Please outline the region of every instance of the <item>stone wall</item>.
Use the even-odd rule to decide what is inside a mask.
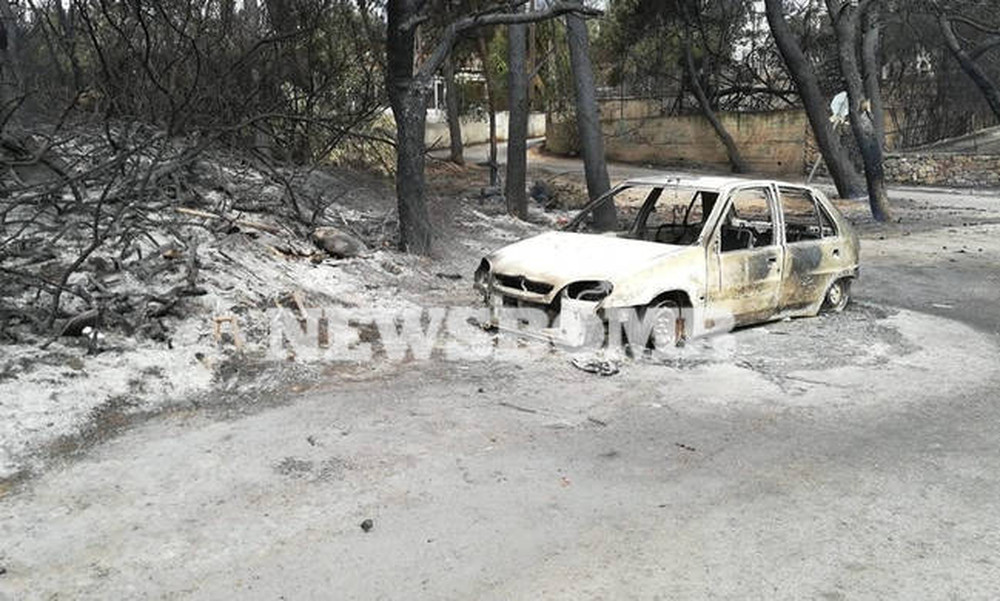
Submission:
[[[886,179],[891,182],[904,184],[939,185],[961,187],[1000,187],[1000,155],[953,154],[945,153],[924,153],[922,154],[892,154],[887,156],[885,162]]]
[[[600,105],[607,158],[614,161],[685,167],[707,167],[725,170],[731,168],[725,150],[707,119],[699,115],[661,116],[662,107],[652,100],[603,100]],[[820,155],[804,110],[787,110],[752,113],[723,113],[719,115],[754,173],[797,178],[809,172]],[[928,151],[923,153],[891,153],[886,156],[885,167],[887,180],[892,183],[965,187],[1000,187],[1000,155],[967,154]],[[575,155],[580,151],[574,116],[551,113],[546,116],[546,149],[556,154]],[[889,149],[899,142],[899,133],[891,126],[887,136]],[[853,149],[850,128],[842,128],[842,140]],[[818,174],[825,175],[825,166],[820,160]]]
[[[725,149],[709,122],[700,115],[666,116],[649,116],[641,104],[624,106],[614,103],[602,107],[602,126],[605,137],[606,154],[609,160],[677,166],[706,167],[728,169],[730,165]],[[807,170],[806,145],[810,137],[808,121],[803,110],[789,110],[751,113],[724,113],[719,116],[754,173],[799,176]],[[575,122],[562,116],[549,114],[548,119],[546,149],[559,154],[576,154],[578,150]]]

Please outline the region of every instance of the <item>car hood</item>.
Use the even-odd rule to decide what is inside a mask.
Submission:
[[[558,286],[575,281],[586,280],[599,280],[614,281],[642,270],[654,262],[684,250],[686,247],[608,236],[560,232],[549,232],[499,249],[487,257],[494,272],[527,277],[532,280],[550,283]]]

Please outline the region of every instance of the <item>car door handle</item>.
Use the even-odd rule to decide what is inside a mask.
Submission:
[[[776,263],[777,261],[777,257],[769,257],[768,260],[769,263]]]
[[[832,253],[834,256],[838,256],[840,255],[840,251],[839,248],[834,248],[836,249],[833,249]]]

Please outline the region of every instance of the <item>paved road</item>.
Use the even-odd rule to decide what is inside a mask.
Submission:
[[[166,413],[122,434],[0,500],[0,598],[345,599],[994,599],[1000,579],[1000,373],[999,196],[913,191],[903,225],[865,231],[865,262],[857,303],[840,315],[740,330],[708,354],[687,355],[667,365],[629,364],[617,377],[601,378],[572,369],[565,357],[530,349],[507,361],[413,363],[345,373],[271,399],[245,398],[224,416],[189,408]],[[478,258],[469,256],[455,271],[470,272]]]

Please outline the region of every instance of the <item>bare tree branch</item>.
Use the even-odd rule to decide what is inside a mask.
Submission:
[[[461,33],[476,28],[495,25],[526,24],[550,19],[572,13],[585,17],[598,17],[602,15],[602,11],[571,2],[560,1],[552,4],[544,9],[520,13],[488,13],[461,18],[449,25],[442,34],[442,38],[415,75],[416,80],[428,81],[440,68],[458,37]]]

